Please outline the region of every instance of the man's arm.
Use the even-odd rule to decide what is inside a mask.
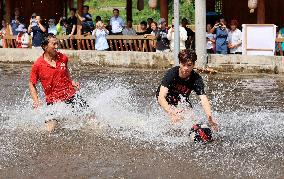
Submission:
[[[181,118],[180,113],[184,110],[180,110],[171,108],[171,107],[166,100],[166,97],[168,93],[168,88],[161,85],[159,94],[158,99],[158,101],[162,108],[167,112],[171,119],[174,123],[179,121]]]
[[[75,88],[78,92],[80,89],[80,83],[73,80],[72,80],[70,71],[68,67],[67,66],[66,64],[67,69],[66,69],[68,77],[71,79],[72,83],[72,84]]]
[[[76,29],[76,25],[73,25],[72,28],[71,35],[70,33],[71,37],[73,35],[77,35],[75,34],[74,34]]]
[[[166,100],[166,97],[168,93],[168,88],[163,86],[161,86],[160,89],[158,99],[158,101],[161,107],[168,113],[170,110],[170,106]]]
[[[37,93],[36,85],[31,82],[29,82],[29,88],[31,96],[33,100],[33,107],[36,108],[40,105]]]
[[[81,16],[77,13],[76,14],[76,18],[77,16],[79,20],[83,22],[83,21],[87,20],[85,18]]]
[[[208,120],[209,123],[214,130],[217,131],[218,129],[216,121],[213,119],[211,110],[211,106],[208,99],[206,95],[199,95],[201,102],[203,108],[207,116]]]

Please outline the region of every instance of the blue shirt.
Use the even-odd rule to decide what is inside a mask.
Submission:
[[[16,20],[12,19],[14,20],[11,20],[11,23],[10,23],[13,35],[17,35],[19,33],[15,30],[18,28],[18,23],[17,25]]]
[[[228,34],[228,30],[226,29],[222,30],[219,26],[216,30],[216,51],[227,51],[227,47],[228,41],[227,42]]]
[[[86,22],[89,21],[93,21],[91,14],[87,13],[86,13],[82,15],[83,19],[84,17]]]
[[[32,29],[33,34],[32,41],[32,46],[36,47],[40,47],[41,45],[41,43],[43,39],[44,33],[40,28],[39,26],[33,26]]]

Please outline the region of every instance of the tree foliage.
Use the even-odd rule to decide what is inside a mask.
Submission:
[[[112,7],[119,7],[120,9],[124,9],[126,6],[126,0],[85,0],[85,5],[91,6],[90,7],[90,13],[91,13],[93,17],[98,16],[100,16],[105,20],[111,17],[112,15]],[[158,9],[150,9],[148,5],[148,0],[144,0],[144,8],[141,12],[137,8],[137,0],[133,0],[132,2],[133,6],[132,12],[133,16],[133,22],[134,24],[138,24],[142,21],[148,19],[146,18],[152,17],[157,22],[160,17],[160,11],[159,4],[157,8]],[[194,23],[195,14],[194,13],[194,0],[180,0],[180,16],[181,18],[185,17],[190,20],[191,23]],[[169,0],[169,19],[173,18],[172,17],[174,12],[173,3],[174,0]],[[120,15],[125,18],[126,14],[125,10],[120,10]]]

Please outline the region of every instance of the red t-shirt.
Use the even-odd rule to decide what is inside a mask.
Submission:
[[[43,87],[47,103],[51,103],[68,100],[70,98],[77,92],[72,84],[72,82],[67,67],[68,58],[64,54],[57,52],[56,68],[50,65],[44,60],[43,55],[36,60],[33,65],[32,68],[30,76],[30,81],[32,84],[36,84],[39,80],[41,83]]]

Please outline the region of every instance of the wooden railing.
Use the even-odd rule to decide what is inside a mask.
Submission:
[[[155,37],[151,36],[144,37],[143,35],[132,36],[114,35],[110,35],[106,37],[111,51],[133,51],[150,52],[154,52],[155,50],[154,46],[156,40]],[[73,49],[84,50],[95,50],[95,37],[90,35],[86,36],[80,35],[76,35],[71,37],[67,36],[57,36],[57,37],[59,41],[59,48],[62,49],[68,49],[75,50]],[[4,40],[6,45],[6,48],[16,48],[17,44],[16,40],[16,36],[4,36]],[[30,48],[31,46],[31,41],[29,46]]]
[[[154,52],[155,50],[154,46],[156,41],[155,37],[151,36],[147,36],[146,39],[143,35],[135,36],[112,35],[110,35],[106,37],[111,51],[133,51],[150,52]],[[70,38],[69,36],[56,36],[59,40],[59,48],[64,49],[68,49],[91,50],[95,50],[95,37],[93,36],[89,36],[77,35]],[[3,38],[5,46],[5,48],[15,48],[17,47],[16,36],[4,36]],[[284,43],[284,38],[276,38],[276,45],[280,50],[280,56],[283,56],[282,45],[283,41]],[[29,47],[31,48],[31,40],[30,43]]]

